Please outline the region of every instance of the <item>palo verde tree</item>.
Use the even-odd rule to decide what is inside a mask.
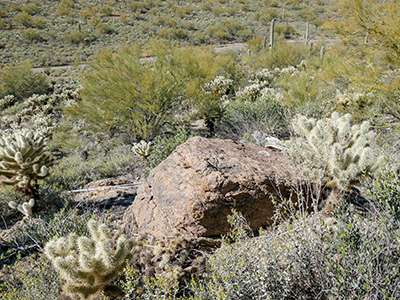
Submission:
[[[393,64],[400,65],[400,20],[399,16],[400,6],[400,2],[396,0],[387,0],[383,1],[369,0],[339,0],[336,5],[339,15],[327,23],[327,27],[335,30],[347,44],[357,46],[358,52],[363,53],[369,52],[371,55],[373,53],[376,58],[384,58]]]
[[[200,117],[216,121],[214,114],[215,108],[220,109],[219,104],[214,106],[217,97],[210,97],[203,89],[204,85],[218,75],[235,74],[235,60],[228,55],[218,55],[209,51],[191,48],[168,46],[157,43],[150,46],[149,52],[152,57],[142,58],[143,50],[140,46],[122,48],[116,51],[106,50],[97,55],[88,72],[83,75],[82,101],[73,106],[66,109],[70,116],[82,119],[94,128],[111,132],[125,131],[134,133],[138,141],[143,140],[150,141],[164,130],[165,125],[174,121],[174,115],[181,115],[197,109]]]
[[[111,50],[106,50],[98,54],[91,65],[89,71],[83,74],[83,81],[82,100],[74,106],[65,109],[71,116],[81,118],[95,130],[106,130],[112,134],[124,131],[134,133],[137,140],[151,140],[160,132],[167,121],[174,102],[177,98],[179,83],[175,75],[168,68],[166,57],[167,51],[158,51],[155,57],[142,60],[142,49],[138,47],[131,48],[125,47],[115,52]]]
[[[353,110],[360,107],[371,116],[382,114],[391,116],[397,123],[400,119],[400,105],[398,100],[400,96],[398,69],[400,65],[400,20],[399,16],[400,2],[396,0],[377,1],[373,0],[340,0],[335,3],[337,15],[332,18],[323,26],[334,31],[342,39],[346,54],[340,54],[346,56],[345,66],[353,66],[349,72],[343,76],[349,83],[349,88],[371,94],[367,102],[349,109]],[[387,126],[387,121],[379,126]],[[336,70],[341,68],[335,65]]]

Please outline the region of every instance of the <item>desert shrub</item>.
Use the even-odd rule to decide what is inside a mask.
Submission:
[[[368,183],[366,191],[366,196],[371,199],[378,210],[387,214],[391,216],[396,220],[400,220],[400,176],[399,171],[392,167],[385,167],[375,173],[375,175],[372,181]]]
[[[159,136],[155,138],[151,146],[151,152],[147,162],[146,163],[150,168],[154,168],[171,154],[176,148],[178,146],[182,144],[188,140],[192,135],[185,127],[179,127],[176,132],[172,134],[163,136]]]
[[[46,24],[45,20],[44,20],[40,17],[33,17],[27,13],[26,12],[22,12],[13,17],[13,21],[18,24],[27,27],[32,27],[41,29],[45,28]]]
[[[279,24],[275,26],[275,32],[278,34],[284,35],[285,39],[289,39],[293,37],[293,36],[296,32],[295,28],[291,25],[283,25]]]
[[[47,258],[42,255],[36,255],[20,261],[14,264],[12,269],[8,267],[4,267],[2,271],[4,279],[2,281],[2,287],[0,293],[0,298],[10,300],[54,300],[58,299],[60,284],[58,275]]]
[[[76,209],[63,209],[58,212],[48,214],[39,219],[33,219],[25,222],[22,227],[15,228],[8,235],[7,241],[11,247],[6,257],[2,257],[0,261],[5,266],[2,272],[2,277],[3,285],[0,295],[0,299],[24,299],[29,300],[44,299],[57,299],[60,291],[60,281],[57,273],[51,265],[50,261],[43,256],[35,254],[38,251],[49,241],[54,238],[58,238],[66,235],[71,232],[75,232],[78,235],[88,236],[87,224],[90,219],[93,219],[93,215],[89,213],[83,213]],[[33,254],[33,256],[17,261],[11,266],[6,266],[18,258]],[[104,218],[97,218],[101,221],[104,222]]]
[[[23,31],[21,35],[22,37],[23,38],[28,41],[35,41],[39,42],[43,40],[43,39],[40,34],[40,32],[34,29],[27,29]]]
[[[23,203],[24,201],[24,197],[23,193],[16,191],[13,187],[9,186],[1,186],[0,191],[0,216],[2,216],[6,221],[13,218],[20,214],[15,210],[11,210],[8,204],[12,201],[14,201],[18,203]]]
[[[138,271],[134,266],[130,265],[124,270],[124,280],[121,282],[126,293],[126,297],[129,299],[141,299],[145,300],[160,299],[180,299],[176,296],[179,291],[179,281],[175,278],[171,278],[170,274],[165,274],[164,276],[152,277],[148,277],[141,274]]]
[[[380,299],[385,298],[394,299],[399,296],[399,267],[396,261],[400,254],[400,243],[397,237],[399,222],[390,215],[372,212],[363,216],[356,214],[352,206],[343,206],[332,219],[321,219],[317,216],[301,217],[282,224],[278,227],[252,239],[242,238],[231,244],[225,242],[222,247],[209,257],[203,281],[192,283],[193,299],[364,299]]]
[[[96,33],[103,34],[110,34],[115,33],[115,30],[109,25],[105,23],[100,23],[96,26],[95,31]]]
[[[22,13],[18,13],[17,15],[13,17],[13,22],[18,23],[16,24],[22,25],[26,27],[32,27],[33,18],[29,14],[25,12],[20,12]]]
[[[112,6],[108,5],[105,5],[100,8],[100,12],[108,16],[111,16],[113,12],[113,10]]]
[[[265,134],[281,138],[288,136],[288,120],[285,115],[285,108],[277,101],[273,95],[266,97],[261,97],[253,101],[232,100],[226,107],[225,114],[221,121],[217,126],[216,133],[224,137],[235,138],[241,138],[246,134],[251,134],[256,131],[259,131]]]
[[[178,6],[176,10],[176,14],[181,17],[192,13],[192,8],[189,6],[184,5],[182,6]]]
[[[138,162],[133,155],[129,146],[127,144],[122,146],[117,146],[105,155],[97,152],[95,150],[89,151],[87,159],[81,153],[77,152],[59,161],[57,165],[53,167],[49,176],[46,180],[47,184],[61,190],[67,190],[80,188],[85,184],[91,181],[120,175],[133,172],[138,165]]]
[[[22,11],[29,14],[30,15],[35,15],[39,13],[40,12],[40,8],[34,3],[27,3],[29,4],[25,4],[22,8]]]
[[[253,35],[253,31],[249,29],[242,29],[237,31],[237,37],[242,41],[246,41],[250,39]]]
[[[31,28],[32,27],[40,29],[44,29],[45,28],[47,23],[46,22],[45,20],[40,17],[33,17],[32,22]]]
[[[170,40],[179,39],[184,40],[182,39],[187,39],[187,33],[184,29],[179,27],[177,28],[173,27],[175,28],[163,28],[158,32],[158,36],[162,38]]]
[[[32,65],[27,61],[25,61],[20,64],[13,64],[3,67],[0,73],[0,97],[3,97],[7,95],[13,95],[19,100],[30,96],[34,94],[46,94],[50,88],[46,76],[42,73],[32,71]]]
[[[138,46],[133,50],[126,47],[115,52],[105,51],[99,54],[91,66],[91,70],[84,74],[82,96],[84,100],[68,111],[81,118],[98,129],[111,131],[120,128],[132,130],[138,140],[144,139],[149,140],[153,138],[161,131],[164,126],[176,95],[178,83],[172,73],[167,69],[165,53],[158,56],[154,62],[147,62],[143,64],[140,60],[142,52]]]
[[[138,140],[151,140],[163,131],[169,123],[173,122],[175,114],[184,114],[198,104],[206,101],[203,89],[203,85],[217,74],[223,75],[229,72],[234,76],[236,71],[233,57],[226,55],[217,55],[204,50],[192,48],[171,48],[167,50],[164,45],[157,44],[150,49],[156,59],[144,62],[140,61],[142,50],[138,46],[134,50],[126,48],[120,49],[116,54],[109,50],[99,54],[92,66],[92,70],[84,75],[83,84],[83,101],[67,110],[72,116],[80,117],[95,128],[116,133],[132,131]]]
[[[39,218],[31,219],[26,219],[22,226],[17,226],[9,231],[6,240],[10,246],[8,258],[3,258],[1,262],[9,264],[18,256],[27,256],[37,252],[39,250],[51,239],[60,237],[72,232],[83,235],[89,235],[86,227],[88,220],[94,216],[90,213],[83,213],[76,208],[62,208],[59,212],[54,212],[54,207],[44,212]]]
[[[269,48],[253,54],[248,61],[251,67],[255,70],[266,68],[270,69],[287,67],[299,65],[301,61],[305,60],[309,57],[310,53],[308,48],[302,45],[293,45],[286,43],[276,43],[276,44],[271,52]]]
[[[228,80],[232,80],[234,84],[241,75],[238,67],[235,61],[236,57],[228,53],[217,54],[207,51],[191,47],[189,48],[178,48],[174,53],[174,59],[170,61],[172,66],[175,70],[183,84],[185,100],[182,105],[189,106],[189,112],[194,113],[196,116],[204,119],[211,132],[215,126],[223,115],[223,100],[220,95],[210,92],[205,89],[206,85],[215,80],[217,76],[222,76]]]
[[[85,40],[88,36],[88,32],[80,31],[82,32],[76,31],[75,32],[71,32],[66,34],[64,34],[64,38],[68,43],[75,44],[79,44],[85,41]]]

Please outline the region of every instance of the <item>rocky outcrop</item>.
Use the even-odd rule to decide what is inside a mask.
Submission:
[[[190,237],[217,237],[228,232],[230,228],[227,222],[227,217],[233,208],[243,213],[253,229],[258,229],[271,223],[274,212],[272,197],[279,199],[292,197],[296,201],[293,188],[298,181],[297,175],[291,170],[285,153],[276,149],[268,149],[252,144],[247,144],[228,140],[193,137],[179,147],[165,160],[152,171],[147,180],[139,187],[137,197],[125,213],[123,221],[128,230],[151,233],[156,236],[168,236],[179,234]]]

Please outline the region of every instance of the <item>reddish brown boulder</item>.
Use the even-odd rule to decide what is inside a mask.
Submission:
[[[275,149],[268,149],[252,144],[245,144],[231,140],[209,139],[198,137],[193,137],[179,147],[165,160],[151,172],[147,180],[139,187],[137,197],[124,215],[124,224],[131,230],[150,233],[156,236],[170,236],[176,234],[182,234],[189,237],[216,237],[228,232],[230,228],[227,222],[227,217],[233,208],[243,213],[253,229],[257,229],[270,223],[275,210],[270,195],[287,198],[292,194],[296,176],[290,169],[285,153]]]

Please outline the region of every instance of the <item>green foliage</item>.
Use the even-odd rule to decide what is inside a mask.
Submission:
[[[154,168],[170,155],[176,148],[178,146],[182,144],[188,140],[192,135],[192,133],[188,131],[185,127],[178,127],[176,131],[172,135],[170,134],[156,137],[153,142],[152,149],[151,153],[146,163],[150,168]]]
[[[75,32],[71,32],[64,35],[64,40],[72,44],[79,44],[85,41],[85,39],[89,38],[89,36],[88,32],[80,31],[82,32],[76,31]]]
[[[15,300],[57,300],[59,292],[60,286],[58,275],[47,258],[42,255],[35,255],[25,260],[21,260],[14,264],[12,268],[5,266],[2,271],[4,279],[2,282],[0,292],[0,299]]]
[[[336,31],[345,41],[348,45],[353,47],[355,56],[373,55],[375,60],[382,58],[395,65],[400,65],[400,43],[398,37],[400,26],[397,13],[400,8],[400,3],[395,0],[390,0],[382,2],[378,2],[371,0],[358,1],[342,0],[337,2],[336,7],[341,17],[332,19],[326,26]],[[360,39],[364,39],[368,35],[367,43],[360,43]],[[381,52],[383,56],[376,54]]]
[[[67,238],[61,238],[48,242],[44,248],[44,252],[66,283],[63,287],[64,292],[74,298],[78,296],[83,299],[93,299],[100,294],[119,273],[120,273],[133,257],[132,250],[141,246],[138,243],[134,244],[133,240],[129,240],[123,235],[119,236],[117,240],[113,240],[110,231],[105,224],[100,224],[93,220],[89,220],[88,227],[91,237],[79,237],[74,233],[69,234]]]
[[[20,64],[13,64],[3,67],[0,73],[0,96],[3,97],[7,95],[13,95],[19,100],[30,96],[34,94],[46,94],[49,90],[49,85],[46,77],[43,73],[35,72],[31,71],[31,64],[27,61],[25,61]]]
[[[33,17],[29,14],[26,12],[22,12],[13,17],[13,22],[14,22],[25,27],[30,27],[42,29],[46,27],[46,21],[45,21],[40,17]]]
[[[10,210],[9,206],[8,205],[9,202],[14,201],[18,203],[23,203],[24,201],[24,194],[19,191],[15,191],[14,187],[8,186],[2,186],[0,189],[0,215],[6,220],[12,219],[12,218],[16,217],[17,212],[13,210]]]
[[[35,41],[39,42],[43,40],[43,39],[40,34],[40,32],[34,29],[27,29],[23,31],[21,35],[23,38],[29,41]]]
[[[39,7],[34,3],[27,3],[29,4],[25,4],[22,8],[22,11],[30,15],[35,15],[39,13],[40,11],[40,7]]]
[[[366,196],[371,199],[376,207],[381,211],[391,216],[397,220],[400,220],[400,175],[398,171],[394,168],[387,167],[381,169],[377,172],[376,172],[372,182],[368,182]]]
[[[49,176],[45,179],[47,184],[58,190],[67,190],[80,188],[91,181],[112,177],[128,173],[136,173],[135,169],[140,168],[140,164],[132,154],[130,145],[121,145],[119,146],[115,146],[106,153],[92,149],[88,149],[88,156],[86,160],[79,151],[77,151],[71,155],[60,160],[52,169]]]
[[[240,139],[246,134],[251,134],[256,131],[262,132],[268,135],[279,137],[284,137],[288,136],[288,121],[286,115],[286,109],[277,101],[273,95],[268,96],[270,97],[261,97],[253,101],[243,101],[240,99],[230,101],[226,107],[225,114],[220,123],[216,129],[217,134],[226,137],[235,137]]]
[[[275,42],[274,52],[267,49],[262,50],[253,54],[245,61],[249,63],[253,70],[258,70],[266,68],[269,69],[280,68],[299,65],[303,61],[307,59],[310,55],[309,49],[303,45],[294,45],[282,42]]]
[[[101,34],[110,34],[115,33],[115,30],[109,25],[104,23],[100,23],[96,25],[95,32]]]
[[[155,62],[141,63],[141,51],[139,47],[132,49],[125,47],[114,53],[110,50],[100,53],[95,59],[90,71],[84,74],[82,96],[84,100],[68,110],[74,116],[83,118],[89,124],[99,129],[112,131],[121,130],[132,130],[138,140],[151,140],[163,129],[177,94],[178,82],[166,63],[165,51],[156,55]]]
[[[208,258],[206,271],[201,281],[192,282],[191,288],[194,293],[193,299],[315,299],[395,299],[400,296],[397,287],[400,279],[397,261],[400,254],[400,244],[397,235],[399,222],[389,215],[373,213],[363,217],[355,213],[353,209],[349,207],[338,212],[335,218],[322,220],[317,217],[301,217],[285,223],[253,239],[240,239],[232,244],[226,243]]]
[[[24,192],[27,197],[34,197],[36,194],[34,188],[38,179],[44,179],[48,174],[48,168],[52,163],[52,161],[46,147],[46,142],[45,137],[36,132],[33,132],[29,130],[15,131],[12,135],[3,137],[0,140],[0,175],[4,178],[0,179],[3,184],[12,185],[16,186],[16,188]]]

